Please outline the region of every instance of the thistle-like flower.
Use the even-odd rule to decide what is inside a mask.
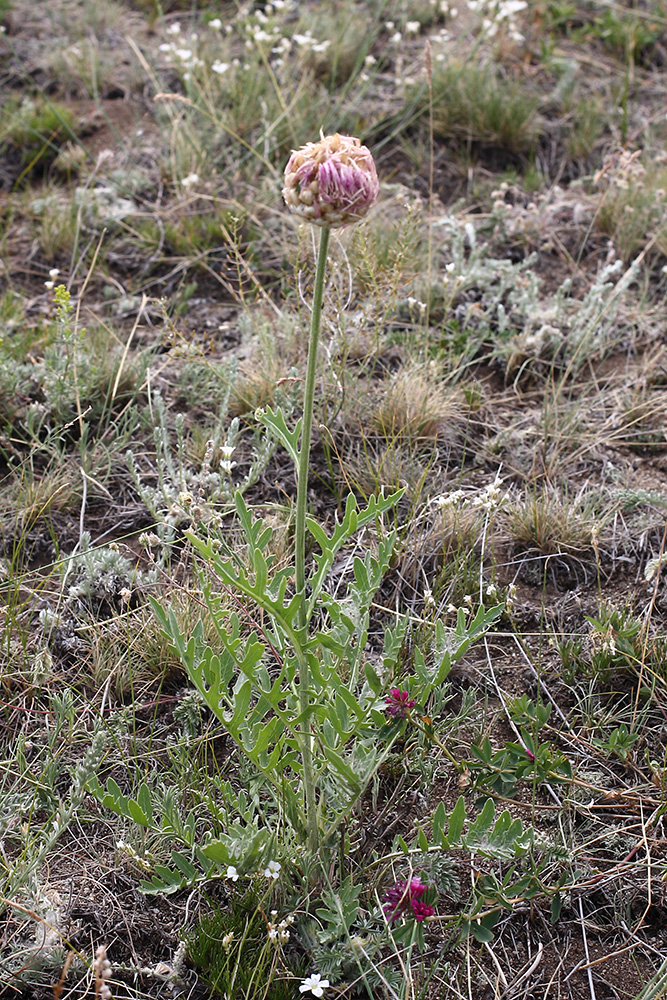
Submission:
[[[360,220],[374,203],[379,192],[379,183],[373,158],[367,147],[361,145],[358,138],[340,135],[336,133],[292,152],[285,170],[285,183],[283,189],[283,198],[289,210],[305,221],[321,227],[338,228]]]

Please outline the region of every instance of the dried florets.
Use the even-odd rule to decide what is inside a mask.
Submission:
[[[366,214],[377,198],[379,186],[375,165],[370,151],[355,137],[342,136],[337,133],[314,143],[309,143],[292,153],[285,170],[285,183],[283,189],[283,198],[289,210],[305,221],[323,227],[338,228],[360,220]]]

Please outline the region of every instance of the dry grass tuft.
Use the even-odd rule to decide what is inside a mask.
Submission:
[[[389,441],[437,442],[446,447],[460,446],[464,437],[469,413],[469,409],[462,390],[440,375],[435,367],[410,364],[389,379],[382,396],[373,407],[370,414],[370,427]]]

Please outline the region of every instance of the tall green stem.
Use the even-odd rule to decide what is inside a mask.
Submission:
[[[296,623],[299,631],[307,627],[305,559],[306,533],[307,491],[315,384],[324,282],[330,231],[328,227],[322,227],[321,233],[314,288],[304,396],[302,431],[297,472],[297,489],[295,535],[295,571],[296,591],[300,598]],[[316,791],[312,760],[312,736],[310,724],[306,716],[309,705],[310,678],[306,654],[300,664],[299,683],[300,710],[304,720],[302,724],[302,753],[309,846],[312,851],[316,851],[318,844]]]

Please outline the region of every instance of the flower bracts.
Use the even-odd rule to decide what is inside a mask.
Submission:
[[[367,147],[362,146],[358,138],[345,136],[336,133],[315,143],[309,143],[292,153],[285,170],[285,183],[283,189],[283,198],[289,210],[305,221],[321,227],[339,228],[362,219],[376,199],[380,188],[373,158]]]

